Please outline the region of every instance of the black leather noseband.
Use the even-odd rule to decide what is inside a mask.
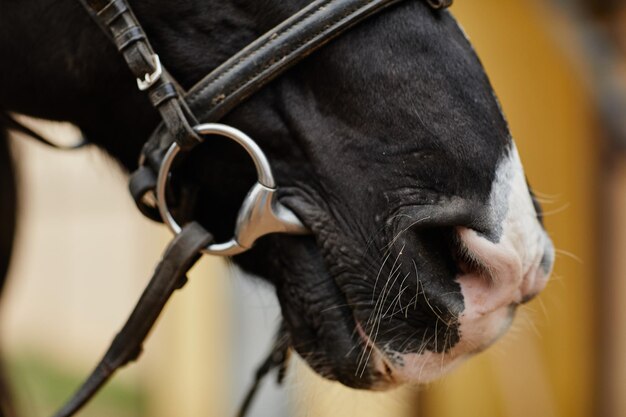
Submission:
[[[138,82],[138,87],[146,92],[163,121],[143,147],[139,168],[131,177],[130,190],[142,213],[154,220],[161,220],[158,209],[146,202],[146,196],[156,191],[158,174],[165,157],[174,144],[184,151],[190,151],[203,140],[194,129],[199,122],[217,122],[234,108],[283,72],[354,25],[401,0],[317,0],[265,34],[210,73],[188,91],[184,91],[162,65],[126,0],[79,0],[97,23],[118,48]],[[139,356],[143,342],[172,293],[185,284],[187,272],[200,256],[202,249],[212,242],[212,236],[198,223],[193,222],[184,226],[167,248],[153,276],[129,318],[94,371],[71,399],[54,417],[68,417],[74,415],[102,386],[118,369]],[[270,369],[284,362],[287,347],[284,342],[275,346],[270,356],[257,373],[257,382]],[[450,5],[453,0],[426,0],[432,8],[442,8]],[[244,413],[251,400],[254,388],[246,399],[240,415]],[[25,132],[38,137],[35,132]]]

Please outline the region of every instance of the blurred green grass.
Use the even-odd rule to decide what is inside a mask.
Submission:
[[[45,416],[50,415],[58,409],[74,392],[89,372],[80,373],[69,371],[48,357],[44,353],[30,352],[7,357],[6,362],[9,380],[20,416]],[[147,393],[140,387],[120,382],[114,378],[103,389],[86,407],[80,417],[147,417]]]

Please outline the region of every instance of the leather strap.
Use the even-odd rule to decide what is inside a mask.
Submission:
[[[146,200],[151,193],[156,189],[157,177],[154,170],[149,166],[144,165],[138,168],[133,174],[129,182],[129,190],[138,208],[143,215],[153,221],[160,222],[161,219],[159,211],[156,207],[156,202],[148,203]]]
[[[72,397],[53,417],[70,417],[80,410],[103,385],[107,382],[117,369],[138,358],[142,350],[142,345],[168,300],[176,289],[181,288],[187,281],[186,274],[200,257],[200,251],[212,242],[212,236],[198,223],[193,222],[186,225],[168,246],[149,283],[124,326],[114,339],[106,353],[89,377]]]
[[[213,71],[193,87],[185,97],[191,109],[201,122],[216,122],[231,110],[285,71],[348,29],[372,15],[402,0],[317,0],[259,38]]]
[[[114,0],[107,2],[100,0],[79,0],[104,30],[122,54],[130,70],[139,83],[143,80],[149,80],[142,88],[147,89],[149,97],[153,105],[160,113],[164,123],[173,139],[185,150],[189,150],[201,140],[191,127],[198,123],[180,96],[179,88],[171,76],[162,67],[158,56],[151,46],[143,29],[125,0]]]

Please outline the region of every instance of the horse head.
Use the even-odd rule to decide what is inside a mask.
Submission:
[[[274,283],[292,346],[319,374],[357,388],[380,389],[406,382],[425,382],[437,377],[459,361],[485,349],[507,330],[517,307],[534,297],[545,285],[553,263],[553,248],[541,224],[541,213],[527,185],[516,147],[484,70],[463,31],[447,11],[435,11],[422,2],[406,0],[368,19],[298,64],[227,115],[223,121],[249,134],[267,154],[280,188],[280,201],[297,215],[313,234],[307,236],[267,235],[250,251],[233,258],[241,267]],[[2,14],[0,28],[13,36],[0,36],[0,55],[11,58],[13,65],[2,67],[0,101],[4,109],[77,123],[91,141],[108,151],[128,169],[134,168],[141,146],[159,119],[146,99],[132,87],[134,82],[119,56],[77,2],[46,0],[35,5],[25,2]],[[131,3],[165,65],[186,89],[251,41],[307,4],[306,0],[241,2],[136,0]],[[252,165],[236,146],[216,139],[202,145],[175,171],[176,182],[193,193],[192,216],[220,238],[229,237],[239,204],[255,177]],[[47,12],[46,18],[28,25],[36,6]],[[18,39],[25,44],[17,48],[8,39]]]

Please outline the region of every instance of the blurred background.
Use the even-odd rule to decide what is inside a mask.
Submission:
[[[554,275],[544,294],[521,310],[511,331],[503,340],[437,383],[380,394],[353,391],[317,377],[295,358],[283,389],[268,378],[250,416],[469,417],[501,416],[506,417],[626,417],[626,156],[626,2],[622,0],[458,0],[451,9],[465,29],[481,57],[510,122],[530,182],[545,207],[547,228],[558,250]],[[125,179],[114,164],[92,148],[70,153],[51,151],[17,134],[12,140],[19,161],[21,218],[14,262],[0,311],[1,344],[20,409],[25,416],[44,416],[60,405],[90,371],[131,310],[169,236],[164,229],[141,218],[127,194]],[[280,315],[271,289],[225,264],[221,259],[204,258],[191,274],[189,284],[174,297],[147,344],[142,360],[121,372],[81,416],[132,416],[161,417],[232,416],[256,367],[267,352]],[[78,134],[67,125],[33,124],[50,137],[74,137]]]

